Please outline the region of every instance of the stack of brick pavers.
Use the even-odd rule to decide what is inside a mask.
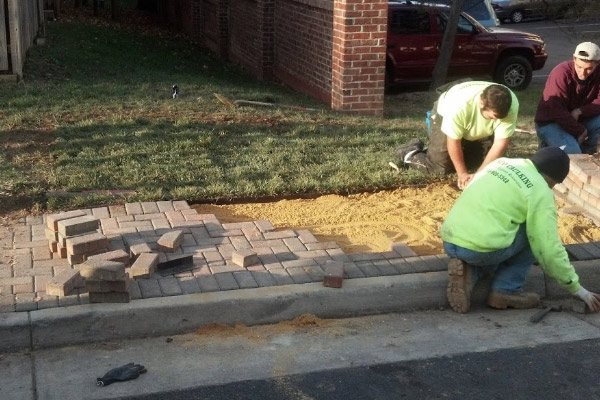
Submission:
[[[576,207],[576,211],[581,213],[593,220],[596,225],[600,225],[600,160],[597,154],[593,155],[579,154],[570,154],[570,171],[563,183],[555,186],[555,193],[569,204]]]
[[[125,271],[125,264],[122,262],[97,259],[88,259],[83,265],[80,272],[85,281],[85,288],[89,293],[89,301],[92,303],[126,303],[130,301],[130,296],[128,290],[130,283],[129,275]]]
[[[46,220],[46,236],[49,241],[49,246],[52,252],[58,257],[67,259],[70,265],[82,263],[89,256],[106,251],[108,242],[106,237],[102,234],[98,232],[99,222],[97,218],[88,215],[84,212],[80,210],[77,210],[68,212],[50,215]]]

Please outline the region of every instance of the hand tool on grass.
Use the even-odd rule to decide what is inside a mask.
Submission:
[[[562,306],[560,305],[546,304],[544,308],[537,312],[532,316],[531,316],[529,320],[533,323],[537,323],[543,319],[550,311],[560,311],[562,310]]]
[[[214,93],[215,97],[221,102],[229,106],[257,106],[279,108],[283,108],[301,111],[305,111],[314,112],[319,110],[311,108],[289,105],[283,105],[274,103],[253,101],[247,100],[231,100],[224,96],[218,93]]]

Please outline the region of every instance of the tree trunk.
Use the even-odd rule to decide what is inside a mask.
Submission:
[[[440,53],[432,74],[432,80],[430,90],[433,91],[441,85],[445,83],[447,76],[448,69],[453,50],[456,32],[461,11],[463,6],[464,0],[453,0],[450,9],[450,13],[440,49]]]

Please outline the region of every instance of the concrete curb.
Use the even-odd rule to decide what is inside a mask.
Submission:
[[[6,314],[0,315],[0,336],[11,340],[2,340],[0,350],[36,349],[126,338],[135,338],[176,334],[192,331],[203,325],[218,323],[231,325],[238,323],[250,325],[273,323],[294,318],[306,313],[311,313],[323,318],[327,318],[439,308],[447,305],[445,290],[448,275],[444,272],[431,272],[393,276],[346,280],[342,289],[328,288],[319,283],[207,293],[139,300],[126,304],[93,304],[33,311],[26,313]]]
[[[441,271],[345,280],[342,289],[325,288],[322,283],[312,283],[205,293],[137,300],[124,304],[91,304],[18,313],[0,313],[0,350],[5,351],[46,348],[111,340],[181,334],[209,324],[240,324],[253,325],[274,323],[295,318],[303,314],[310,313],[322,318],[335,318],[384,313],[447,308],[448,304],[446,296],[447,271]],[[569,298],[569,293],[544,274],[539,267],[534,266],[527,280],[525,290],[535,292],[546,298]],[[599,267],[596,260],[573,262],[583,284],[589,290],[600,291],[600,276],[597,272]],[[482,279],[475,288],[472,298],[473,304],[481,304],[485,302],[491,278]]]

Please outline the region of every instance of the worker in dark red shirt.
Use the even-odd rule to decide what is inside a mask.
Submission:
[[[600,135],[600,68],[597,68],[600,63],[600,48],[592,42],[583,42],[577,46],[572,59],[561,63],[552,70],[545,85],[542,98],[539,103],[535,117],[536,130],[539,138],[541,147],[551,146],[558,147],[570,154],[593,154],[597,152],[598,139]]]

